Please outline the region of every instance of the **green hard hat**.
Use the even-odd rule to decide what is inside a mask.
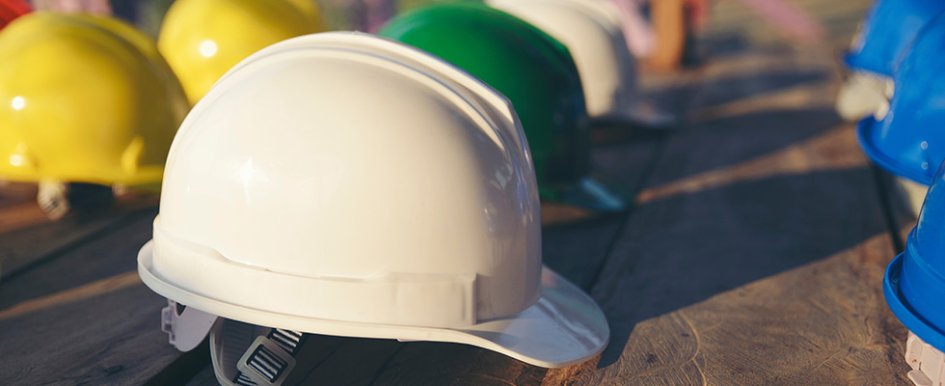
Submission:
[[[510,100],[522,123],[532,155],[542,197],[555,200],[558,189],[574,183],[587,174],[589,159],[589,134],[583,93],[577,68],[565,46],[539,29],[511,15],[478,3],[447,3],[428,6],[398,16],[381,29],[380,35],[415,47],[447,61],[471,74],[506,96]]]

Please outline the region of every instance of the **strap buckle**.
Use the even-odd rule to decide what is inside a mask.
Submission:
[[[297,363],[293,355],[299,345],[301,334],[293,331],[274,329],[267,336],[258,336],[246,351],[237,363],[238,375],[235,381],[237,385],[281,386]],[[293,335],[300,339],[292,339]]]

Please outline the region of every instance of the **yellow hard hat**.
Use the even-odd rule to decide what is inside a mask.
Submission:
[[[315,25],[319,31],[324,30],[324,25],[322,24],[320,12],[316,4],[315,0],[285,0],[297,7],[308,20],[311,25]]]
[[[177,0],[170,8],[164,19],[158,39],[158,46],[179,78],[190,101],[196,103],[226,71],[251,54],[269,45],[292,37],[322,31],[322,27],[317,8],[311,0]]]
[[[132,27],[116,20],[96,16],[37,12],[18,19],[0,33],[0,178],[25,181],[53,180],[102,184],[142,185],[160,182],[167,153],[174,135],[188,108],[182,89],[151,41]]]

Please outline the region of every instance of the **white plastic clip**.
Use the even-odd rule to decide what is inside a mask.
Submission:
[[[906,376],[917,386],[941,386],[945,385],[945,354],[934,347],[926,343],[910,331],[908,338],[905,357],[912,370]]]
[[[161,329],[169,335],[169,343],[174,346],[179,350],[185,352],[192,350],[198,346],[209,333],[213,325],[216,321],[218,317],[193,308],[181,305],[172,300],[168,299],[168,306],[162,309],[162,324]]]

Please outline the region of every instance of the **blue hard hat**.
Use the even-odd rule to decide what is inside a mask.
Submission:
[[[845,56],[845,62],[850,69],[862,70],[889,77],[893,76],[896,63],[902,53],[923,26],[939,13],[945,10],[945,1],[937,0],[877,0],[867,16],[862,26],[861,34],[849,53]]]
[[[941,351],[945,351],[945,164],[939,169],[928,192],[916,226],[910,233],[906,250],[894,259],[887,269],[884,281],[884,291],[887,302],[893,312],[904,325],[924,341]]]
[[[891,100],[889,112],[880,122],[873,117],[864,118],[858,125],[858,135],[863,149],[873,161],[894,174],[905,177],[925,185],[930,185],[937,166],[945,159],[945,75],[945,55],[945,15],[933,19],[922,31],[909,49],[895,76],[896,89]]]

